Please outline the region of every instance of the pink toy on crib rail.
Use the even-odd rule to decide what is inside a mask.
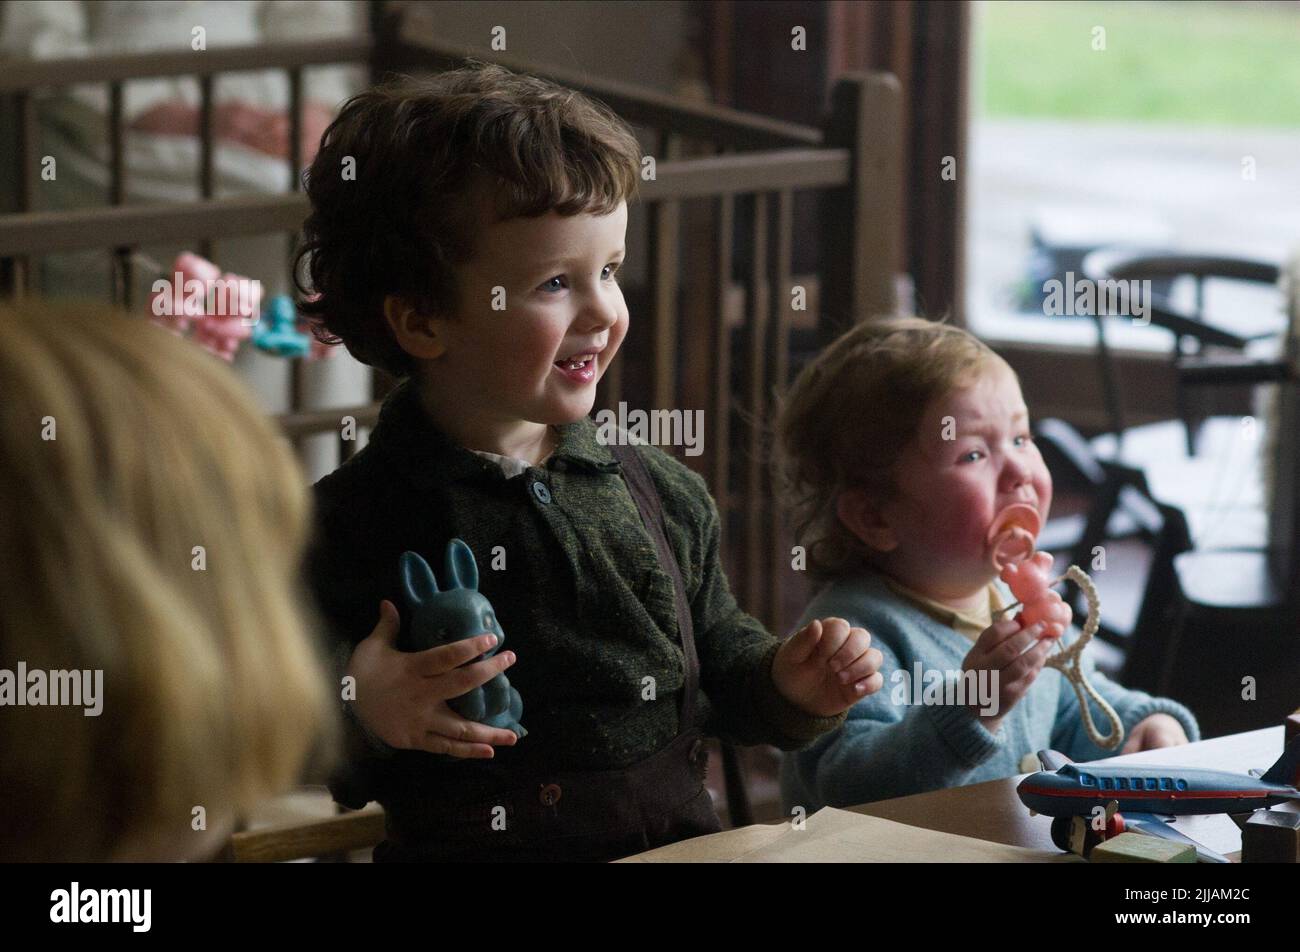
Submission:
[[[987,537],[990,555],[1002,579],[1022,606],[1019,617],[1022,629],[1041,621],[1045,624],[1041,638],[1060,638],[1072,619],[1072,611],[1057,592],[1051,589],[1053,560],[1049,554],[1035,551],[1035,540],[1041,528],[1041,519],[1036,509],[1028,504],[1018,503],[1005,507],[994,520]]]
[[[228,272],[223,274],[215,264],[196,254],[184,252],[175,259],[168,290],[155,290],[149,299],[154,321],[182,336],[193,325],[192,338],[198,344],[226,361],[231,361],[242,342],[250,337],[259,317],[261,293],[260,283]]]

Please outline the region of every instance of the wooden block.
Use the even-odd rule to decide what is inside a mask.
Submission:
[[[1300,736],[1300,709],[1298,709],[1287,717],[1284,723],[1285,739],[1285,744],[1289,744],[1294,739]]]
[[[1196,854],[1194,846],[1144,834],[1125,832],[1094,847],[1089,858],[1093,863],[1196,863]]]
[[[1241,862],[1300,863],[1300,813],[1272,810],[1260,810],[1253,815],[1243,829]]]
[[[1103,834],[1092,829],[1092,825],[1089,817],[1077,816],[1070,819],[1069,831],[1067,839],[1069,851],[1085,859],[1089,858],[1093,849],[1100,843],[1105,841]]]
[[[1243,813],[1233,813],[1228,815],[1238,828],[1239,830],[1244,831],[1246,824],[1254,814],[1255,811]]]

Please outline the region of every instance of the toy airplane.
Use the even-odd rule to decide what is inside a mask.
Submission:
[[[1162,816],[1200,814],[1244,814],[1290,800],[1300,800],[1300,737],[1292,740],[1276,763],[1259,777],[1211,769],[1100,763],[1078,766],[1056,751],[1040,751],[1038,755],[1044,769],[1025,778],[1017,787],[1017,795],[1032,812],[1053,816],[1052,837],[1058,848],[1079,853],[1077,817],[1088,823],[1101,807],[1107,822],[1102,839],[1127,829],[1194,845],[1201,862],[1227,862],[1227,859],[1171,828]]]

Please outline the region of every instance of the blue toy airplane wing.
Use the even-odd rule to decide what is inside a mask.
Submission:
[[[1125,828],[1177,842],[1192,845],[1196,850],[1198,861],[1210,863],[1230,863],[1226,857],[1206,847],[1175,829],[1161,817],[1154,814],[1125,812],[1123,815]]]

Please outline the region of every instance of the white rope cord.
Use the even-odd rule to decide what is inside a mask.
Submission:
[[[1048,657],[1044,663],[1056,669],[1068,680],[1078,699],[1085,729],[1090,739],[1098,746],[1107,750],[1115,750],[1122,742],[1125,734],[1122,720],[1114,709],[1097,691],[1087,679],[1080,666],[1083,650],[1096,633],[1100,623],[1100,605],[1097,589],[1090,577],[1078,566],[1072,565],[1064,575],[1055,580],[1052,584],[1068,579],[1074,581],[1083,592],[1088,606],[1088,614],[1080,635],[1068,648],[1061,648],[1060,640],[1057,641],[1058,652]],[[1097,704],[1110,722],[1110,730],[1106,735],[1101,734],[1093,720],[1088,702],[1089,697]]]

